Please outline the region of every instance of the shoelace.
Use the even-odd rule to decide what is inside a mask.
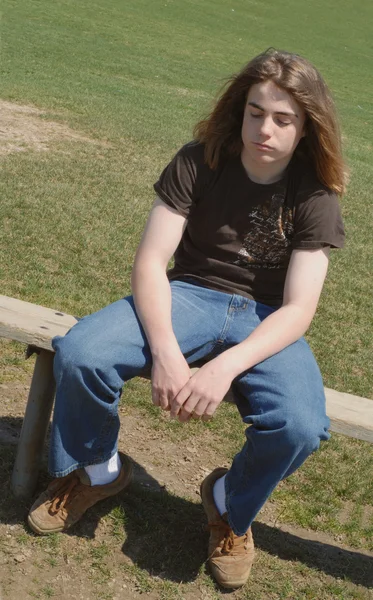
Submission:
[[[60,487],[55,491],[55,495],[49,509],[49,513],[54,516],[59,512],[63,510],[66,504],[71,496],[72,492],[80,482],[79,478],[76,476],[69,480],[62,483]]]
[[[222,549],[222,553],[227,554],[231,553],[235,545],[235,540],[238,539],[229,525],[223,521],[219,521],[213,522],[208,523],[208,529],[210,530],[215,527],[217,527],[224,532],[224,540]]]

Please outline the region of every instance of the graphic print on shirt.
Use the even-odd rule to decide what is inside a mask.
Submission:
[[[294,231],[292,215],[291,209],[285,206],[285,196],[282,194],[275,194],[265,203],[257,206],[247,215],[250,223],[250,228],[245,234],[242,247],[238,253],[238,258],[232,263],[245,268],[266,268],[270,269],[281,268],[287,264],[291,253],[291,239]]]

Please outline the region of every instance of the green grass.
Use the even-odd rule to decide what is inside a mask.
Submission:
[[[369,63],[371,3],[362,0],[354,11],[347,0],[329,3],[288,1],[284,6],[273,1],[262,3],[237,0],[230,2],[194,1],[78,2],[65,1],[53,4],[40,0],[30,3],[5,1],[3,7],[0,97],[20,103],[34,104],[45,111],[44,120],[58,120],[96,140],[107,142],[104,146],[75,141],[54,142],[49,153],[28,152],[9,155],[3,163],[0,216],[3,224],[0,252],[0,272],[3,293],[60,308],[75,314],[85,314],[129,292],[129,276],[135,250],[153,198],[152,185],[175,150],[191,137],[192,124],[207,111],[220,83],[254,54],[272,45],[302,53],[317,64],[334,91],[346,138],[346,153],[352,172],[350,188],[342,203],[347,233],[347,248],[333,253],[329,276],[317,316],[308,336],[320,364],[327,386],[372,398],[373,370],[371,358],[372,304],[371,200],[372,80],[367,76],[373,64]],[[334,11],[349,18],[334,19]]]
[[[345,151],[351,170],[351,184],[341,204],[347,233],[346,249],[333,252],[330,271],[317,315],[308,335],[328,387],[373,398],[372,319],[372,136],[372,36],[373,4],[365,0],[353,5],[348,0],[267,2],[244,0],[162,0],[62,1],[54,4],[45,0],[3,0],[1,32],[2,42],[0,98],[42,109],[41,123],[56,121],[96,142],[63,139],[52,141],[48,152],[27,151],[7,155],[2,162],[0,213],[0,269],[1,293],[50,306],[77,315],[86,314],[128,293],[132,260],[154,195],[152,185],[175,150],[190,138],[194,122],[208,111],[216,91],[227,76],[236,71],[252,56],[270,46],[296,51],[316,63],[333,90],[344,130]],[[170,558],[158,545],[165,531],[156,520],[167,503],[170,531],[189,530],[185,520],[178,524],[180,507],[199,524],[203,513],[186,499],[162,498],[137,490],[134,499],[114,507],[109,514],[110,543],[84,540],[70,551],[75,565],[90,564],[99,599],[112,596],[106,585],[114,572],[135,583],[138,592],[155,594],[163,600],[178,599],[195,591],[195,597],[222,598],[202,566],[198,570],[193,558],[203,556],[196,539],[189,538],[194,555],[187,564],[197,579],[194,585],[157,576]],[[357,549],[373,550],[372,487],[373,454],[368,444],[335,436],[294,475],[276,490],[273,499],[280,521],[327,533]],[[235,597],[250,600],[368,599],[369,590],[302,563],[283,559],[262,550],[251,586]],[[169,440],[187,444],[189,439],[204,440],[229,460],[242,444],[242,423],[232,407],[224,406],[211,424],[191,423],[186,427],[163,418],[150,403],[149,384],[141,381],[128,385],[126,410],[132,411]],[[32,373],[33,359],[24,363],[22,346],[0,341],[1,384],[26,379]],[[18,546],[30,545],[48,558],[51,569],[64,562],[65,543],[60,535],[39,539],[21,531]],[[140,538],[142,564],[111,566],[112,544],[119,544],[125,533]],[[0,511],[2,518],[22,520],[21,510],[4,491]],[[3,477],[8,477],[14,456],[12,448],[1,455]],[[54,587],[39,581],[34,597],[52,597]],[[149,559],[158,550],[158,562]],[[148,570],[149,561],[157,571]]]
[[[373,552],[373,481],[371,475],[373,471],[373,452],[370,444],[333,433],[331,440],[327,443],[322,444],[320,450],[309,458],[300,470],[279,486],[272,497],[276,505],[280,522],[299,525],[304,528],[332,533],[344,543],[356,548],[363,548]],[[193,420],[186,426],[169,418],[151,405],[150,387],[148,382],[136,381],[129,384],[123,400],[124,411],[132,412],[151,423],[151,427],[159,432],[160,438],[185,445],[196,439],[204,439],[218,453],[223,453],[228,462],[240,450],[244,437],[244,426],[235,407],[231,405],[225,405],[220,407],[214,419],[208,423]],[[348,506],[345,522],[340,521],[346,505]]]

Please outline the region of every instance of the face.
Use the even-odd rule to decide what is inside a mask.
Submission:
[[[254,85],[250,88],[245,107],[242,129],[242,138],[243,144],[242,161],[246,169],[255,171],[259,169],[263,172],[267,171],[274,175],[278,167],[278,174],[283,171],[290,160],[297,145],[304,133],[305,114],[302,108],[289,93],[269,80]]]

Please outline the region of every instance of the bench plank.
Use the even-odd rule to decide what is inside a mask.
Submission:
[[[51,341],[55,335],[65,335],[70,328],[77,322],[76,318],[70,315],[51,309],[20,300],[0,295],[0,336],[9,339],[21,342],[51,351],[52,351]]]
[[[40,348],[52,351],[51,340],[56,335],[64,335],[78,321],[75,317],[52,309],[0,295],[0,336],[33,345]],[[373,400],[325,388],[327,407],[327,413],[331,420],[331,429],[336,432],[373,443]],[[226,400],[235,401],[231,395],[227,394]]]
[[[331,430],[338,433],[373,443],[373,400],[368,399],[350,394],[340,392],[325,387],[327,413],[331,420]]]

